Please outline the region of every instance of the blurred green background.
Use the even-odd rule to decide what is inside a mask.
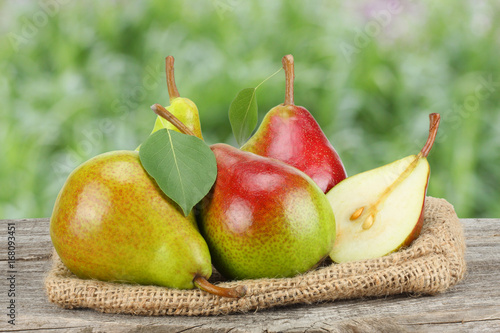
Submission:
[[[235,145],[227,115],[229,104],[240,89],[255,86],[281,66],[281,57],[291,52],[295,58],[295,102],[311,111],[342,158],[349,175],[380,166],[419,151],[427,137],[429,112],[442,113],[440,132],[429,158],[432,170],[428,194],[446,199],[454,205],[459,217],[500,217],[500,199],[500,1],[363,1],[355,3],[336,1],[246,1],[240,0],[121,2],[80,2],[64,0],[38,1],[2,1],[0,8],[0,218],[49,217],[58,192],[71,170],[91,157],[110,150],[135,149],[150,133],[155,117],[149,106],[154,103],[169,104],[164,71],[164,56],[173,55],[176,60],[176,80],[181,95],[191,98],[198,106],[205,138],[209,143],[226,142]],[[282,71],[258,89],[259,118],[284,99],[284,75]]]

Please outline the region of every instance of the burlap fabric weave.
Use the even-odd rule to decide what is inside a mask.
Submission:
[[[221,298],[199,290],[177,290],[160,287],[121,284],[79,279],[66,268],[55,253],[53,259],[53,266],[45,281],[46,292],[50,301],[64,308],[88,308],[107,313],[122,313],[151,316],[166,315],[216,315],[252,311],[293,304],[303,304],[375,296],[383,296],[402,293],[421,294],[434,294],[443,292],[463,278],[466,270],[466,264],[464,259],[465,245],[462,227],[452,206],[443,199],[427,197],[424,219],[424,225],[420,236],[413,242],[411,246],[381,258],[349,263],[327,265],[293,278],[247,280],[231,282],[220,282],[220,285],[229,287],[244,283],[248,288],[248,294],[240,299]]]

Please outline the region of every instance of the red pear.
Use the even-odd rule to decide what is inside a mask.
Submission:
[[[339,156],[310,112],[303,107],[294,105],[293,91],[294,71],[293,55],[286,55],[282,60],[286,75],[286,92],[284,104],[276,106],[267,113],[257,131],[240,149],[267,157],[275,158],[299,169],[304,172],[314,180],[324,193],[328,192],[334,185],[346,178],[346,172]]]

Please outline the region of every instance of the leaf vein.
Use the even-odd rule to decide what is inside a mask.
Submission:
[[[186,195],[185,190],[183,184],[182,178],[183,178],[178,165],[176,156],[175,147],[174,149],[172,138],[169,130],[167,130],[167,132],[169,136],[170,144],[172,152],[174,158],[173,158],[177,172],[181,181],[180,184],[182,193],[184,200],[185,202],[186,200]]]
[[[247,106],[246,111],[244,115],[243,121],[240,127],[240,136],[242,132],[243,134],[243,128],[246,122],[247,117],[249,113],[250,107],[251,109],[252,102],[254,98],[255,94],[255,88],[254,88],[249,102]],[[246,138],[246,133],[244,135]],[[242,138],[241,136],[240,138]]]

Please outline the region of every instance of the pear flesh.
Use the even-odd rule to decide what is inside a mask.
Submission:
[[[337,220],[337,240],[330,255],[333,261],[340,263],[380,257],[398,249],[412,233],[418,224],[424,202],[430,168],[426,159],[412,155],[389,164],[348,178],[337,185],[327,195]],[[403,173],[408,173],[404,179],[399,179],[399,184],[395,184]],[[389,188],[391,192],[386,192]]]
[[[427,156],[435,140],[440,118],[439,114],[430,114],[431,122],[428,139],[424,147],[419,154],[406,157],[384,166],[349,177],[338,184],[327,193],[327,197],[331,205],[335,215],[337,226],[337,238],[330,255],[333,261],[340,263],[381,257],[397,250],[403,246],[409,245],[420,233],[423,223],[423,214],[426,194],[430,172]]]
[[[137,152],[123,151],[116,151],[97,156],[86,162],[72,172],[58,195],[51,218],[50,233],[55,249],[66,267],[80,278],[163,286],[180,289],[191,289],[195,287],[193,280],[195,276],[210,277],[212,270],[210,255],[206,242],[199,233],[193,213],[185,217],[178,206],[166,196],[143,168]]]

